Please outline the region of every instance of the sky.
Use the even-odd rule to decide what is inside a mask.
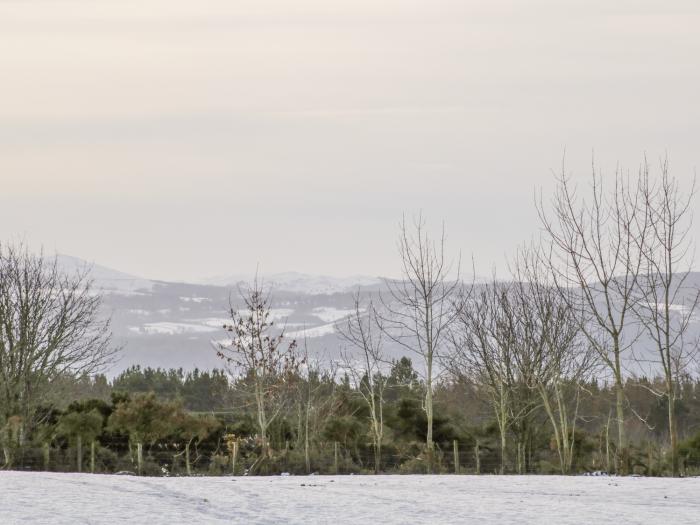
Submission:
[[[33,247],[68,254],[147,278],[191,281],[215,275],[293,271],[330,275],[398,275],[399,267],[395,241],[400,218],[422,211],[433,228],[445,221],[449,251],[474,259],[478,274],[500,265],[516,245],[537,235],[540,228],[533,203],[535,193],[550,194],[565,155],[567,172],[585,186],[593,157],[604,174],[620,168],[636,171],[645,153],[653,166],[667,153],[675,176],[690,181],[700,160],[700,5],[697,1],[593,0],[458,0],[0,0],[0,239],[23,239]]]

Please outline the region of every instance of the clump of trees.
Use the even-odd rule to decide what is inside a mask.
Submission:
[[[15,447],[20,447],[42,421],[42,412],[39,407],[60,393],[61,380],[96,373],[109,363],[116,351],[110,343],[109,319],[102,317],[100,295],[93,292],[87,269],[70,275],[60,272],[56,260],[33,254],[23,245],[0,244],[0,439],[6,465],[12,465]]]
[[[184,373],[166,397],[152,393],[164,377],[180,377],[177,371],[133,368],[108,383],[111,391],[105,400],[94,397],[105,392],[98,378],[82,382],[82,398],[63,407],[42,407],[43,421],[15,452],[13,468],[60,471],[130,472],[148,475],[211,475],[257,473],[375,473],[377,466],[374,427],[367,399],[367,383],[357,384],[340,366],[337,375],[300,373],[290,402],[270,426],[264,454],[254,405],[232,377],[226,387],[228,405],[225,409],[201,412],[196,407],[219,402],[218,393],[202,388],[192,397],[192,382],[207,384],[208,379]],[[562,407],[565,403],[568,428],[560,420],[555,384],[549,383],[550,411],[543,405],[541,389],[519,390],[515,384],[512,395],[532,395],[514,404],[503,433],[497,423],[491,395],[480,378],[449,374],[435,384],[434,454],[432,468],[435,473],[577,473],[601,470],[614,472],[617,447],[614,422],[608,416],[615,403],[615,385],[591,377],[559,382]],[[427,424],[424,408],[425,384],[408,358],[401,358],[379,373],[384,386],[382,401],[382,445],[378,471],[384,473],[419,473],[428,471],[425,443]],[[628,418],[630,471],[648,475],[671,475],[666,401],[654,393],[663,386],[663,377],[627,379],[623,389],[630,408],[645,418]],[[679,435],[679,473],[688,475],[700,472],[697,430],[700,424],[700,381],[685,375],[677,383],[676,421]],[[116,385],[139,385],[131,391],[116,390]],[[568,429],[568,449],[563,444],[562,430]],[[530,413],[516,413],[524,406],[530,406]],[[555,424],[559,430],[561,443],[557,444]]]

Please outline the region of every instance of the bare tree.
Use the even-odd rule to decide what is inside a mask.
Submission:
[[[336,392],[336,385],[337,367],[335,362],[323,363],[309,358],[307,340],[305,336],[303,348],[303,362],[304,366],[300,368],[298,378],[298,388],[296,392],[298,399],[298,424],[297,437],[299,444],[303,439],[303,445],[306,473],[311,474],[311,448],[313,436],[318,436],[328,420],[334,415],[338,407]]]
[[[229,308],[230,323],[223,325],[231,339],[217,344],[217,355],[227,363],[230,373],[239,379],[235,386],[253,400],[262,449],[261,462],[270,457],[269,428],[288,404],[290,386],[299,369],[300,361],[297,355],[295,340],[288,341],[285,337],[284,328],[277,330],[271,313],[271,295],[257,278],[249,285],[239,290],[245,308],[239,311],[231,301]]]
[[[670,175],[668,162],[665,158],[660,165],[660,177],[655,183],[649,180],[649,166],[645,162],[640,213],[644,215],[643,221],[650,225],[650,235],[639,240],[644,256],[644,278],[639,290],[641,300],[637,302],[635,310],[648,335],[655,345],[658,360],[654,360],[656,365],[660,362],[664,377],[663,390],[654,389],[655,393],[666,397],[668,404],[668,421],[671,455],[672,476],[678,476],[678,434],[675,414],[676,400],[676,381],[691,360],[696,349],[695,341],[686,341],[687,330],[700,299],[700,290],[689,288],[688,277],[692,262],[692,250],[693,242],[691,237],[692,211],[691,207],[695,186],[694,181],[689,193],[683,194],[676,179]]]
[[[375,473],[379,473],[381,469],[381,455],[384,432],[384,393],[387,386],[388,377],[382,374],[382,366],[387,363],[383,355],[383,337],[382,323],[370,298],[365,309],[361,305],[359,290],[353,297],[353,313],[347,318],[337,323],[337,329],[342,339],[359,352],[359,356],[354,353],[343,353],[344,368],[353,381],[355,389],[363,399],[368,408],[371,432],[375,456]]]
[[[615,406],[618,434],[618,450],[621,455],[621,472],[626,472],[628,467],[625,432],[625,404],[623,358],[637,337],[632,332],[634,302],[644,259],[641,239],[648,235],[646,216],[641,210],[641,195],[637,179],[633,184],[619,170],[615,173],[611,190],[606,193],[601,174],[596,174],[594,166],[589,200],[581,200],[563,170],[558,179],[558,185],[553,201],[553,219],[539,200],[538,210],[541,221],[554,249],[554,256],[550,261],[550,270],[560,291],[574,287],[579,293],[563,295],[573,310],[582,312],[580,327],[589,344],[594,348],[613,377],[616,394]]]
[[[574,456],[575,434],[582,383],[588,379],[597,362],[595,354],[587,343],[580,336],[580,320],[575,317],[581,314],[571,309],[571,300],[562,297],[575,292],[569,289],[558,290],[547,276],[546,268],[542,263],[544,259],[539,246],[520,248],[514,266],[513,303],[513,315],[516,319],[518,339],[515,355],[520,367],[533,371],[526,376],[540,396],[544,410],[551,424],[562,474],[571,472]]]
[[[0,245],[0,427],[12,420],[26,430],[34,424],[36,405],[46,401],[52,387],[52,381],[60,377],[86,375],[94,373],[111,363],[118,349],[111,346],[110,320],[102,316],[100,296],[93,291],[89,277],[89,267],[72,275],[62,274],[56,261],[30,253],[24,245]],[[6,447],[6,461],[11,458]]]
[[[501,458],[500,473],[504,475],[506,468],[508,430],[514,418],[513,407],[515,394],[515,350],[512,338],[511,324],[512,320],[503,306],[509,292],[509,284],[494,280],[491,284],[481,285],[469,295],[463,294],[455,308],[458,313],[457,322],[450,331],[452,346],[452,351],[449,369],[457,377],[471,381],[479,387],[479,391],[485,394],[494,412],[499,432]]]
[[[433,391],[436,374],[435,366],[445,342],[448,330],[455,317],[454,301],[460,289],[459,261],[455,268],[455,276],[450,275],[453,269],[451,262],[446,259],[445,250],[446,238],[443,224],[442,233],[436,242],[427,232],[425,219],[420,214],[409,224],[404,217],[400,225],[398,249],[402,265],[402,277],[398,280],[385,280],[388,294],[380,296],[383,307],[381,315],[385,334],[392,340],[421,357],[424,365],[423,377],[425,381],[426,391],[424,405],[427,421],[426,445],[431,470],[434,449],[433,434]]]

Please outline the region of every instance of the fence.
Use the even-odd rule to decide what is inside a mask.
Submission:
[[[223,441],[214,449],[203,449],[194,444],[151,444],[93,441],[85,444],[78,441],[67,446],[45,443],[39,446],[21,446],[4,450],[6,468],[16,470],[68,472],[117,473],[123,472],[155,476],[279,474],[286,472],[292,474],[369,474],[375,472],[375,453],[346,446],[338,442],[317,443],[306,452],[305,447],[287,442],[283,448],[273,449],[265,456],[257,449],[242,441],[236,441],[233,448]],[[454,441],[450,450],[436,449],[431,458],[416,445],[405,451],[389,448],[381,454],[380,472],[389,473],[491,474],[500,472],[501,463],[494,451],[483,447],[465,447]],[[536,473],[540,467],[528,462],[522,473]],[[506,472],[516,472],[515,461],[506,464]]]
[[[375,457],[371,450],[348,447],[338,442],[317,443],[307,449],[301,444],[288,442],[264,455],[256,445],[248,440],[236,440],[233,446],[222,439],[215,447],[201,447],[196,444],[168,443],[142,444],[122,440],[113,442],[95,441],[87,443],[58,444],[48,443],[4,449],[5,469],[37,471],[110,473],[130,473],[152,476],[223,475],[272,475],[284,473],[299,475],[315,473],[322,474],[370,474],[375,472]],[[455,440],[450,447],[437,447],[431,458],[420,444],[412,444],[402,451],[390,446],[382,452],[379,472],[391,474],[497,474],[501,472],[501,459],[497,450],[473,443],[468,446]],[[545,457],[507,457],[503,467],[503,473],[536,474],[560,474],[554,453]],[[650,454],[647,460],[635,463],[636,473],[648,475],[661,475],[663,458]],[[700,462],[681,457],[681,475],[697,474],[700,469]],[[578,473],[607,470],[604,458],[594,458],[592,463],[578,469]]]

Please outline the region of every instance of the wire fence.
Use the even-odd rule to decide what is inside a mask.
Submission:
[[[310,474],[339,475],[383,473],[394,474],[560,474],[561,470],[554,454],[545,457],[509,456],[502,462],[498,451],[484,447],[468,446],[454,441],[450,451],[447,447],[437,448],[432,454],[425,451],[397,451],[393,449],[381,453],[378,466],[374,452],[347,446],[337,442],[320,443],[306,449],[303,445],[288,443],[282,448],[271,449],[266,453],[241,441],[233,449],[220,442],[217,447],[201,447],[196,443],[164,443],[144,444],[120,441],[109,443],[97,441],[87,443],[27,445],[3,450],[6,469],[30,471],[114,473],[139,474],[149,476],[205,476],[277,475],[281,474],[300,475]],[[594,456],[587,465],[575,467],[572,473],[600,474],[615,470],[610,458]],[[642,475],[663,475],[663,458],[650,455],[647,460],[635,462],[633,472]],[[700,461],[681,458],[681,474],[687,475],[700,473]]]
[[[432,454],[392,450],[381,454],[378,467],[374,452],[346,446],[337,442],[316,444],[307,450],[301,445],[288,443],[284,448],[272,449],[264,455],[259,449],[252,449],[241,442],[235,451],[228,450],[224,443],[212,451],[210,446],[204,449],[195,444],[169,443],[146,444],[117,442],[113,443],[94,442],[58,446],[51,443],[23,446],[4,450],[5,469],[32,471],[113,473],[129,473],[153,476],[215,475],[276,475],[286,473],[297,475],[310,474],[371,474],[376,472],[401,474],[422,473],[494,474],[501,472],[501,461],[493,452],[485,448],[477,453],[471,446],[467,451],[456,442],[451,450],[436,449]],[[515,461],[507,461],[503,471],[511,473],[534,473],[540,471],[542,465],[523,461],[519,469]]]

